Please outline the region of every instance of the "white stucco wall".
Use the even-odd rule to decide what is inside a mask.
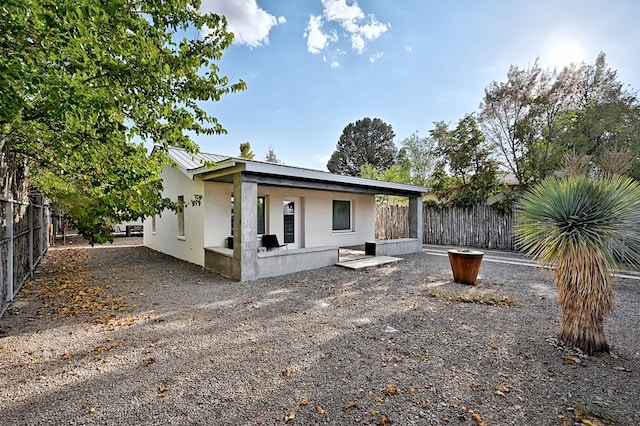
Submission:
[[[258,196],[266,196],[266,233],[277,235],[280,242],[284,242],[283,200],[292,198],[297,201],[296,212],[302,233],[296,235],[297,247],[342,246],[362,244],[375,238],[375,196],[369,195],[275,187],[258,185]],[[214,182],[204,182],[204,247],[224,247],[226,240],[231,234],[231,205],[230,198],[233,191],[233,184]],[[352,204],[353,232],[332,232],[332,206],[334,200],[350,200]],[[258,240],[261,236],[255,235]]]
[[[290,188],[284,188],[258,185],[258,195],[266,195],[267,211],[267,233],[276,234],[281,242],[283,241],[283,200],[287,198],[299,198],[296,214],[299,216],[303,239],[298,236],[299,247],[336,246],[346,246],[362,244],[366,241],[375,239],[375,196],[371,195]],[[332,232],[332,214],[333,200],[350,200],[352,204],[352,222],[353,232]]]
[[[152,218],[146,218],[144,225],[144,245],[163,253],[200,265],[204,265],[204,247],[224,247],[226,240],[231,234],[231,196],[234,184],[208,181],[203,183],[198,177],[194,182],[176,168],[166,167],[161,174],[164,184],[164,195],[175,201],[179,195],[184,196],[186,206],[184,214],[184,237],[178,236],[178,215],[169,210],[155,218],[155,232],[153,232]],[[296,234],[297,248],[329,246],[339,247],[361,244],[375,239],[375,196],[371,195],[277,187],[258,185],[258,196],[266,196],[266,232],[277,235],[280,242],[284,242],[283,200],[293,198],[297,201],[296,210],[301,232]],[[332,232],[332,212],[333,200],[349,200],[352,204],[352,232]],[[190,202],[195,194],[201,194],[203,198],[200,206],[191,206]]]
[[[179,195],[183,195],[185,201],[184,218],[184,236],[178,236],[178,215],[171,211],[166,211],[155,217],[155,233],[152,228],[152,218],[146,218],[144,225],[144,245],[155,250],[198,265],[204,265],[204,233],[203,216],[205,200],[199,205],[191,206],[190,202],[194,199],[194,195],[204,195],[204,183],[197,178],[194,182],[176,168],[166,166],[161,173],[164,186],[163,195],[176,202]]]
[[[233,183],[204,182],[204,247],[225,247],[226,238],[231,236],[231,195],[233,192]]]

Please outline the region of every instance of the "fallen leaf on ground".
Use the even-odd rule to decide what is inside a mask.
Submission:
[[[390,426],[392,423],[390,419],[388,418],[386,414],[383,414],[380,420],[377,424],[377,426]]]
[[[473,413],[472,415],[472,419],[480,426],[486,426],[486,424],[482,419],[480,415],[476,413]]]
[[[595,419],[590,420],[586,419],[582,419],[581,422],[584,426],[605,426],[604,423],[601,422]]]
[[[318,405],[317,407],[316,405],[316,412],[319,414],[323,415],[327,412],[322,407]]]
[[[509,390],[505,385],[501,384],[497,386],[496,390],[502,392],[502,393],[506,393],[510,391]]]
[[[297,373],[296,370],[293,369],[289,367],[286,367],[281,373],[281,377],[286,378],[288,378],[296,374]]]
[[[388,395],[393,395],[397,394],[398,391],[397,386],[396,384],[390,384],[386,387],[385,392]]]

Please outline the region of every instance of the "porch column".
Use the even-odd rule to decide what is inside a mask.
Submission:
[[[240,281],[246,281],[255,278],[257,273],[257,183],[243,181],[241,172],[234,175],[234,233],[233,278]]]
[[[424,231],[423,222],[423,212],[422,197],[409,197],[409,238],[415,238],[418,240],[420,247],[422,247],[423,241],[423,235]]]

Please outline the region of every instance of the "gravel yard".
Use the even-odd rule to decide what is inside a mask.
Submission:
[[[233,282],[201,268],[129,243],[140,239],[118,239],[115,246],[88,248],[51,248],[33,279],[26,283],[14,304],[0,320],[0,423],[4,425],[169,425],[493,425],[640,425],[640,282],[632,278],[616,278],[616,310],[605,323],[612,354],[590,357],[556,343],[560,314],[551,277],[536,267],[491,261],[503,254],[487,252],[476,287],[453,283],[447,257],[428,252],[404,256],[404,262],[356,271],[334,267],[243,283]]]

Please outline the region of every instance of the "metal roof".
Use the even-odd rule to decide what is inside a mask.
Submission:
[[[202,166],[207,162],[212,162],[217,163],[229,159],[229,157],[214,154],[204,153],[201,152],[196,154],[190,153],[181,148],[169,147],[169,153],[170,157],[178,166],[186,171],[196,169]]]
[[[272,163],[249,160],[241,158],[202,153],[192,154],[182,149],[169,147],[169,157],[192,179],[198,175],[207,180],[230,181],[231,175],[224,173],[225,169],[232,173],[237,173],[231,170],[240,165],[243,174],[254,176],[258,182],[316,189],[326,189],[353,190],[358,188],[360,192],[365,191],[369,193],[397,195],[418,195],[429,191],[429,188],[413,185],[335,174],[328,172]],[[204,163],[213,161],[214,165]],[[220,171],[225,175],[219,175]]]

